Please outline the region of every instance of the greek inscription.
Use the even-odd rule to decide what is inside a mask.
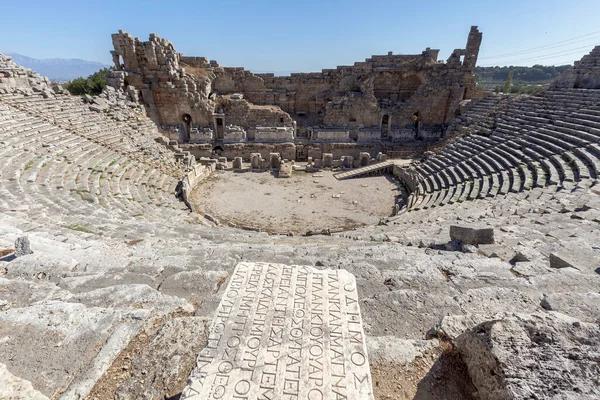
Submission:
[[[214,399],[302,400],[373,399],[368,361],[354,276],[343,270],[317,270],[313,268],[261,263],[239,263],[232,275],[209,330],[206,346],[200,353],[188,386],[181,395],[187,400]]]

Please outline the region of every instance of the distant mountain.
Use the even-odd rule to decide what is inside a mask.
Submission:
[[[71,80],[78,77],[86,77],[99,70],[108,66],[101,63],[79,59],[63,59],[59,58],[47,59],[37,59],[25,56],[20,54],[7,52],[5,55],[11,56],[14,62],[22,66],[33,70],[41,75],[46,77],[55,82],[63,82]]]

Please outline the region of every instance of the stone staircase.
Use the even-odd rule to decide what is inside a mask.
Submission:
[[[373,164],[366,166],[353,169],[349,171],[341,172],[334,174],[335,179],[341,180],[362,177],[377,174],[391,173],[396,162],[391,160]]]

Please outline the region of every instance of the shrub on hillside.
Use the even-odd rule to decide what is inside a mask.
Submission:
[[[516,84],[512,84],[510,87],[508,92],[505,91],[505,85],[498,85],[494,87],[493,91],[496,93],[500,93],[523,94],[540,94],[544,90],[545,86],[543,85],[534,85]]]
[[[101,93],[103,89],[106,85],[106,76],[110,70],[108,68],[104,68],[90,75],[86,78],[80,77],[66,83],[64,86],[72,95],[97,95]]]

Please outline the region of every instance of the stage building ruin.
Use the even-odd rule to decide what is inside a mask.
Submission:
[[[270,153],[280,153],[283,159],[303,161],[309,158],[320,159],[324,153],[331,153],[337,159],[349,155],[358,161],[361,152],[368,152],[374,158],[379,152],[393,156],[424,148],[424,143],[441,139],[448,124],[454,120],[461,101],[479,96],[474,76],[482,35],[474,25],[469,32],[466,48],[454,50],[446,62],[438,60],[438,50],[428,48],[417,55],[377,55],[350,66],[341,66],[316,73],[293,73],[289,76],[276,76],[272,74],[256,74],[241,68],[224,67],[204,57],[192,57],[177,53],[171,42],[152,33],[148,41],[142,41],[123,31],[112,35],[114,48],[112,52],[115,69],[109,77],[109,85],[129,94],[132,100],[142,102],[151,118],[169,138],[178,140],[182,148],[199,157],[217,154],[229,158],[240,157],[249,160],[252,153],[261,153],[266,159]]]

